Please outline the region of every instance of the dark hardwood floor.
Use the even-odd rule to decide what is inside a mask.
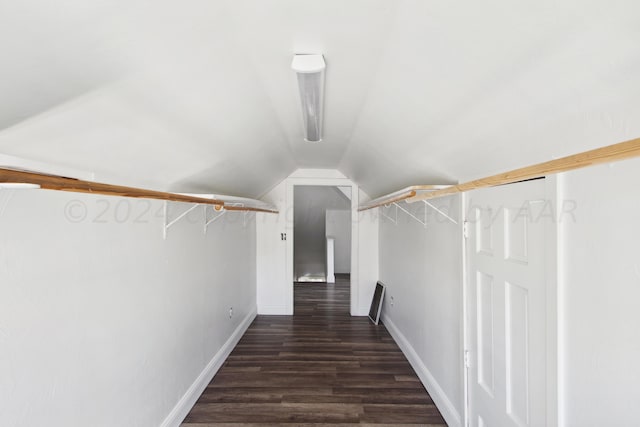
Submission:
[[[350,317],[349,312],[349,281],[343,278],[335,284],[315,283],[296,283],[295,288],[295,316],[258,316],[252,324],[184,421],[183,427],[294,425],[299,426],[336,426],[358,424],[384,426],[446,426],[445,422],[408,362],[383,325],[375,326],[366,317]]]

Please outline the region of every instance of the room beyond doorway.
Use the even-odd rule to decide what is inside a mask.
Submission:
[[[351,187],[325,186],[306,186],[294,186],[294,222],[293,226],[294,236],[293,248],[294,256],[294,281],[302,283],[307,282],[335,282],[335,274],[349,275],[351,271]]]

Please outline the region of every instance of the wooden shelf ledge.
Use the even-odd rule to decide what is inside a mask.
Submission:
[[[241,211],[254,212],[273,213],[277,214],[278,212],[277,207],[270,203],[261,200],[242,197],[214,194],[184,194],[190,196],[210,198],[222,201],[223,205],[216,210]]]
[[[422,194],[437,191],[448,188],[451,185],[437,185],[418,185],[410,186],[389,194],[382,196],[360,205],[358,211],[364,211],[406,200],[416,197]]]
[[[416,195],[405,200],[409,203],[460,193],[472,190],[515,183],[521,181],[543,177],[554,174],[596,165],[614,162],[640,156],[640,137],[631,140],[587,151],[557,159],[521,168],[456,185],[426,194]]]
[[[614,162],[640,156],[640,137],[631,140],[587,151],[557,159],[521,168],[456,185],[411,186],[375,199],[361,205],[359,211],[371,209],[401,201],[412,203],[455,194],[477,189],[510,184],[531,179],[539,178],[554,174],[596,165]]]
[[[133,198],[140,198],[208,205],[214,205],[217,210],[223,209],[237,211],[251,211],[271,213],[278,213],[277,209],[270,204],[258,200],[229,196],[172,193],[117,185],[108,184],[28,171],[0,168],[0,183],[17,183],[38,185],[41,189],[61,191]]]

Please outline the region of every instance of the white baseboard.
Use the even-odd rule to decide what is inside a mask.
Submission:
[[[363,306],[359,307],[358,313],[355,315],[360,316],[367,316],[369,315],[370,305],[365,305],[367,306]]]
[[[288,308],[284,306],[259,306],[258,309],[258,314],[263,315],[290,315],[292,314]]]
[[[191,386],[189,388],[163,422],[160,427],[176,427],[180,425],[200,396],[227,358],[258,313],[255,308],[247,315],[225,343],[214,356]]]
[[[422,361],[415,350],[406,338],[385,313],[383,312],[381,317],[383,322],[387,329],[407,358],[447,423],[449,427],[462,427],[461,416],[438,383]]]

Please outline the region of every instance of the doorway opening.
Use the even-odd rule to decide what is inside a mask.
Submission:
[[[350,289],[352,242],[352,186],[297,185],[293,187],[293,268],[294,292],[303,292],[305,286],[323,287],[328,292],[342,293]],[[345,311],[349,312],[349,305],[345,305]]]

